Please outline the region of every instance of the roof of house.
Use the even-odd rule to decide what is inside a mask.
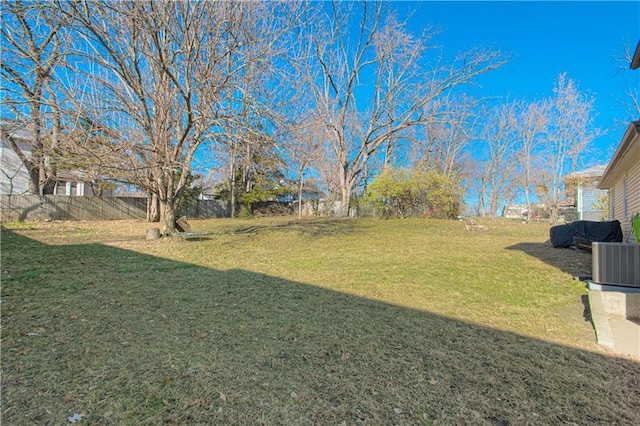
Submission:
[[[638,69],[640,66],[640,39],[639,41],[632,59],[630,66],[631,69]]]
[[[0,127],[3,129],[2,133],[4,136],[5,132],[9,135],[8,136],[15,140],[20,141],[31,141],[31,135],[26,125],[22,123],[15,121],[4,119],[0,119]]]
[[[86,172],[78,170],[63,170],[57,172],[56,177],[59,180],[75,182],[89,182],[93,180],[90,177]]]
[[[603,165],[597,165],[584,170],[572,173],[565,176],[565,179],[570,178],[578,179],[591,178],[598,178],[602,176],[608,164]]]
[[[635,121],[630,123],[626,130],[622,140],[609,163],[597,185],[598,189],[609,189],[614,186],[620,175],[632,165],[635,160],[640,154],[640,121]]]

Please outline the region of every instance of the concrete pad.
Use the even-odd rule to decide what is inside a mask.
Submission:
[[[618,353],[640,359],[640,293],[636,289],[612,286],[599,286],[589,282],[588,289],[589,305],[598,343]]]

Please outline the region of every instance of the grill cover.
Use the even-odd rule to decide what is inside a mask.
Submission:
[[[615,220],[606,222],[586,221],[576,221],[568,224],[555,226],[550,229],[550,239],[554,248],[567,248],[574,245],[574,237],[591,242],[623,242],[623,235],[619,220]]]

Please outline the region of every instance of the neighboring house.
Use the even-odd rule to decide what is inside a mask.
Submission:
[[[577,220],[599,221],[603,219],[604,212],[598,208],[599,201],[607,194],[607,190],[598,189],[597,185],[607,166],[608,165],[598,165],[582,171],[572,173],[564,177],[565,185],[565,195],[572,205],[576,208]]]
[[[323,200],[326,196],[323,191],[319,189],[317,184],[315,182],[307,185],[306,182],[303,186],[302,195],[302,201],[318,201]],[[297,201],[298,195],[297,193],[294,200]]]
[[[326,196],[322,190],[320,189],[316,180],[312,178],[304,181],[301,196],[303,202],[312,201],[322,201]],[[281,181],[281,184],[287,186],[292,190],[289,194],[279,197],[276,201],[283,202],[298,202],[299,190],[298,183],[291,181],[287,182]]]
[[[527,205],[506,205],[503,210],[502,215],[504,218],[511,219],[525,220],[527,218],[528,210]],[[547,206],[543,203],[531,204],[531,220],[539,220],[544,218],[547,219],[549,218],[549,212]]]
[[[96,183],[87,177],[81,172],[64,172],[58,174],[53,190],[53,195],[80,196],[104,196],[109,197],[114,196],[112,189],[102,189],[101,191]]]
[[[620,220],[625,241],[633,241],[633,233],[629,232],[634,215],[640,214],[640,121],[634,121],[628,127],[621,142],[598,183],[598,188],[609,191],[609,210],[611,220]]]
[[[0,146],[0,194],[17,195],[28,193],[29,187],[29,173],[18,156],[3,136]],[[9,134],[17,144],[22,151],[30,153],[29,136],[28,132],[22,129],[9,131]],[[7,123],[3,120],[1,124],[4,128]]]
[[[0,195],[21,195],[28,194],[29,188],[29,172],[8,142],[3,136],[0,147]],[[53,186],[47,190],[44,194],[53,195],[82,196],[113,196],[113,191],[103,189],[101,195],[94,181],[81,171],[67,171],[58,173],[57,179]],[[10,121],[1,120],[0,124],[27,157],[31,157],[30,133],[23,128],[15,128]]]
[[[519,220],[526,219],[527,215],[528,209],[526,205],[506,205],[503,210],[502,217],[509,219],[517,219]]]

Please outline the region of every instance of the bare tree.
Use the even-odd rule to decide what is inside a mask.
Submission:
[[[517,125],[516,106],[515,102],[507,102],[495,107],[486,114],[488,118],[484,125],[482,140],[486,143],[487,157],[484,162],[483,174],[481,179],[480,200],[480,212],[482,216],[487,215],[496,216],[501,203],[511,198],[515,185],[515,171],[517,163],[516,154],[516,146],[518,142],[518,136],[516,130]],[[487,203],[489,211],[485,211]]]
[[[300,122],[306,124],[302,125],[296,125],[292,122],[289,128],[290,130],[287,134],[287,142],[283,144],[288,162],[290,167],[295,167],[298,195],[298,218],[302,218],[302,211],[303,193],[306,174],[314,166],[322,162],[321,147],[322,130],[319,125],[318,121],[313,119],[313,117],[303,118],[305,113],[301,112],[298,116]]]
[[[640,117],[640,90],[638,87],[638,80],[637,73],[630,72],[630,67],[634,54],[634,49],[630,44],[625,44],[621,52],[615,56],[615,60],[618,66],[618,70],[622,83],[622,96],[616,98],[624,107],[627,114],[622,120],[624,125],[627,125],[629,121],[636,120]],[[635,52],[640,51],[640,41],[639,41],[635,48]]]
[[[390,154],[394,143],[403,137],[408,129],[437,121],[441,118],[437,100],[440,96],[471,80],[478,75],[500,66],[503,62],[497,52],[477,51],[462,53],[452,64],[428,64],[425,55],[434,32],[425,31],[422,35],[414,36],[407,31],[406,26],[391,14],[384,20],[386,4],[382,2],[357,4],[349,2],[333,2],[323,5],[307,40],[309,56],[303,66],[305,79],[313,99],[312,104],[323,121],[326,142],[334,157],[341,202],[337,215],[347,216],[352,193],[371,158],[384,146]],[[358,31],[353,33],[354,22]]]
[[[217,155],[222,157],[226,163],[226,177],[231,213],[235,216],[238,196],[251,190],[256,159],[272,155],[278,135],[288,132],[281,110],[298,87],[291,84],[292,79],[286,68],[286,59],[295,45],[289,38],[291,26],[295,24],[297,14],[305,5],[294,3],[257,3],[244,4],[244,10],[234,37],[221,40],[221,44],[228,45],[243,40],[237,47],[229,46],[229,54],[226,59],[226,72],[230,74],[229,85],[218,105],[219,125],[212,137]],[[234,6],[228,2],[227,7]]]
[[[592,140],[600,134],[600,130],[593,126],[594,110],[594,98],[580,92],[575,82],[562,73],[558,77],[553,90],[553,95],[549,100],[548,122],[546,142],[543,155],[548,159],[544,175],[545,181],[540,184],[541,193],[547,194],[546,198],[550,209],[550,221],[554,224],[557,220],[559,206],[562,196],[564,174],[575,172],[581,155]]]
[[[220,134],[227,118],[221,108],[221,102],[231,90],[234,78],[248,63],[234,61],[234,52],[250,41],[243,38],[243,24],[254,11],[252,3],[185,2],[113,2],[104,0],[64,3],[63,7],[74,16],[77,31],[82,37],[78,44],[85,64],[76,72],[87,72],[95,84],[85,102],[93,102],[92,108],[85,108],[86,118],[92,130],[108,138],[114,158],[100,160],[109,168],[118,169],[127,181],[157,197],[160,207],[160,218],[166,231],[173,232],[176,207],[190,178],[194,156],[203,142]]]
[[[465,151],[472,139],[472,131],[476,126],[478,119],[477,110],[478,102],[464,95],[459,96],[448,96],[443,99],[441,108],[443,120],[425,126],[425,135],[416,138],[412,145],[413,168],[435,167],[450,178],[454,175],[465,175]]]
[[[2,40],[2,59],[0,63],[0,74],[2,78],[2,103],[5,113],[12,114],[12,122],[2,127],[2,137],[21,160],[29,175],[29,192],[33,194],[42,194],[49,191],[55,182],[56,168],[52,158],[59,141],[62,123],[60,102],[56,95],[56,71],[64,62],[67,35],[65,31],[66,22],[47,1],[31,1],[24,3],[20,0],[1,2],[2,22],[0,33]],[[24,149],[12,135],[17,130],[29,133],[28,149]]]
[[[527,221],[531,220],[532,207],[531,204],[531,194],[535,187],[539,173],[535,172],[534,168],[541,165],[540,155],[545,155],[539,150],[542,145],[548,121],[547,113],[548,109],[547,104],[543,102],[532,102],[530,103],[519,103],[517,107],[516,118],[516,130],[519,141],[519,147],[518,158],[521,170],[520,173],[521,183],[525,198],[525,202],[527,207]]]

